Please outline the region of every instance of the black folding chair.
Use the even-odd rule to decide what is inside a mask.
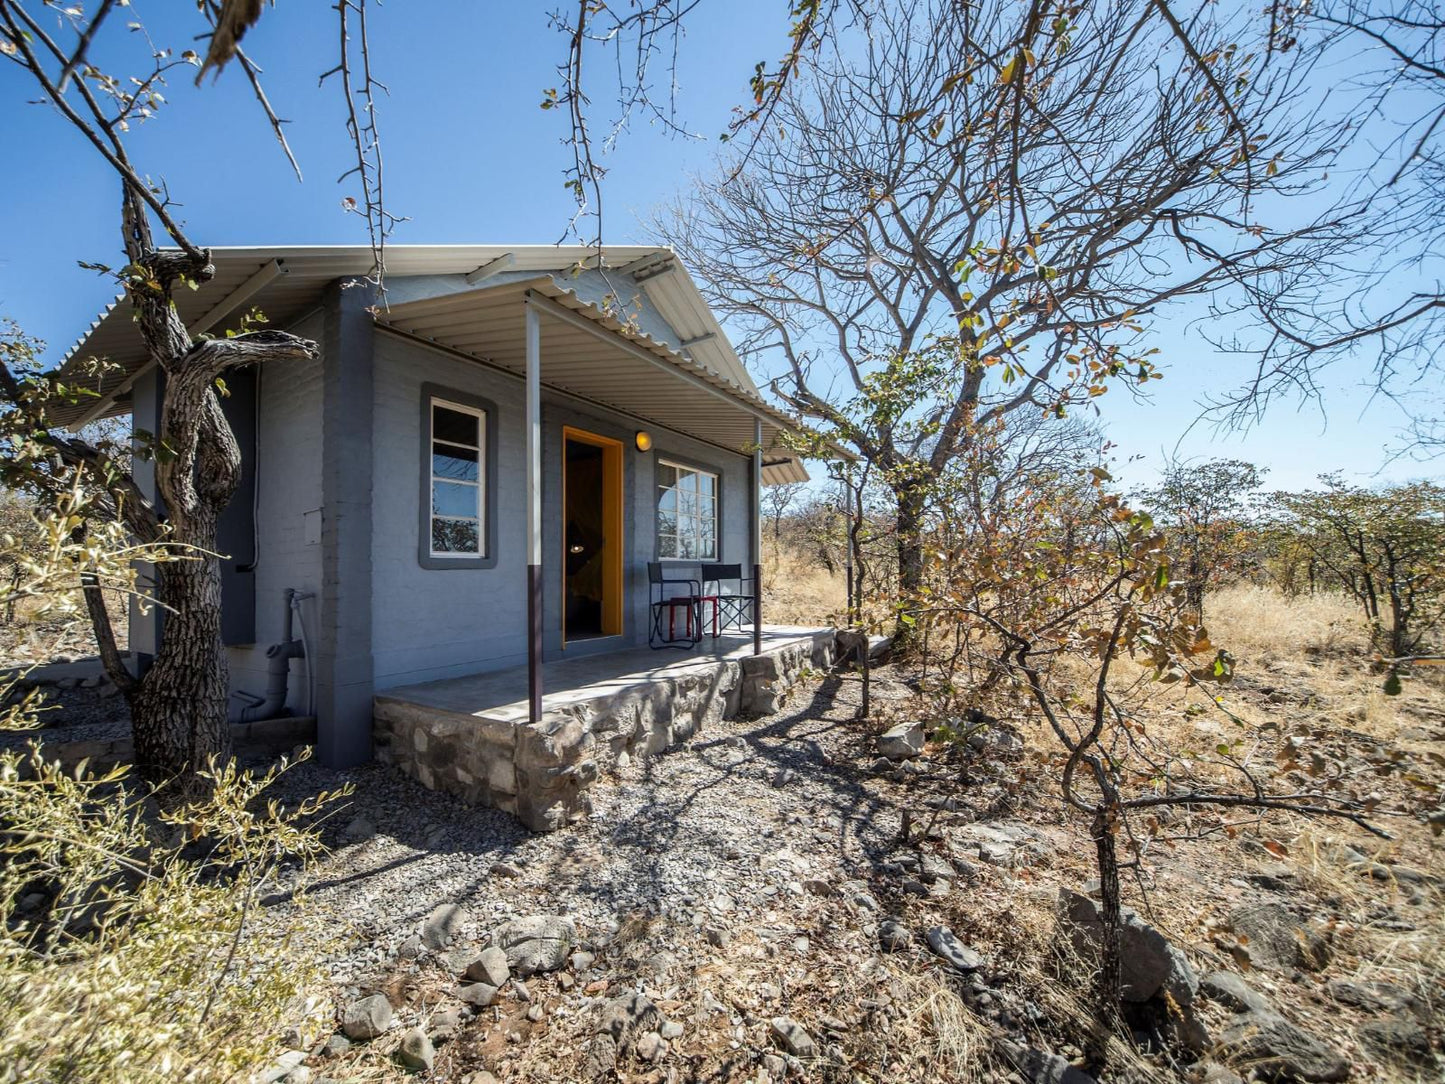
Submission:
[[[688,649],[699,643],[702,637],[701,584],[696,577],[668,577],[661,562],[648,562],[651,620],[648,645],[654,649],[670,647]],[[683,611],[685,636],[680,639],[676,636],[676,620],[678,608]],[[662,626],[664,614],[667,618],[667,632],[665,636]]]
[[[742,629],[745,623],[755,623],[753,579],[742,575],[742,566],[738,564],[705,563],[700,566],[699,573],[702,588],[700,601],[711,602],[713,607],[713,637],[718,636],[718,627]],[[733,587],[732,593],[724,593],[725,584]]]

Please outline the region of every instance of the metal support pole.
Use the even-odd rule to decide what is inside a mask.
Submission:
[[[753,606],[754,614],[754,655],[762,654],[762,565],[761,561],[762,523],[761,493],[762,485],[762,419],[754,418],[754,442],[752,472],[752,485],[753,505],[751,523],[751,543],[754,560],[753,574],[754,592]]]
[[[855,608],[851,525],[852,513],[850,505],[851,497],[845,473],[840,469],[839,476],[839,510],[842,516],[846,594],[846,620],[851,625],[855,620]]]
[[[529,719],[533,723],[539,722],[542,715],[542,501],[540,377],[540,323],[537,308],[528,302],[525,306],[525,338],[526,360],[525,390],[526,435],[527,550],[527,587]]]

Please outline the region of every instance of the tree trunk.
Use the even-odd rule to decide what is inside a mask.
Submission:
[[[167,564],[161,572],[158,600],[167,608],[159,651],[130,702],[137,766],[145,777],[154,781],[177,779],[191,780],[214,760],[222,764],[232,756],[227,710],[229,679],[227,659],[221,635],[221,571],[218,559],[209,557]],[[187,543],[214,553],[214,526],[208,544],[195,531]]]
[[[898,567],[898,594],[905,613],[918,598],[924,585],[923,513],[923,499],[915,488],[896,490],[895,536]],[[907,652],[916,641],[916,627],[900,619],[896,625],[893,642],[896,652]]]
[[[267,330],[193,341],[170,296],[177,281],[204,282],[212,276],[208,253],[183,244],[181,251],[159,249],[153,242],[142,196],[127,185],[123,206],[123,236],[132,267],[144,270],[126,280],[138,330],[166,381],[155,449],[156,483],[167,517],[163,530],[157,522],[148,541],[174,545],[176,559],[159,563],[157,601],[165,608],[160,642],[153,663],[139,680],[127,683],[114,674],[130,705],[137,766],[149,781],[176,786],[182,795],[208,789],[197,774],[231,758],[227,717],[228,665],[221,630],[221,568],[216,552],[216,523],[240,480],[241,452],[221,409],[214,382],[228,368],[285,360],[317,359],[317,344],[285,332]],[[98,639],[109,632],[99,615],[91,608]]]
[[[1118,1030],[1122,996],[1120,934],[1121,903],[1115,832],[1115,816],[1107,806],[1101,805],[1097,810],[1091,828],[1095,843],[1101,889],[1102,945],[1100,967],[1096,982],[1097,1013],[1102,1024],[1113,1032]]]
[[[1203,605],[1205,589],[1204,579],[1205,575],[1200,569],[1197,559],[1191,559],[1186,579],[1185,590],[1185,607],[1187,615],[1197,623],[1203,623]]]

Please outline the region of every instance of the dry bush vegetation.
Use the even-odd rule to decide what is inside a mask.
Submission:
[[[321,849],[312,823],[348,788],[316,793],[286,809],[267,794],[288,763],[254,774],[229,763],[206,772],[203,789],[159,791],[120,769],[98,774],[83,764],[68,772],[33,743],[0,755],[0,1081],[217,1081],[242,1079],[269,1054],[283,1025],[302,1023],[315,1005],[306,1002],[331,933],[327,924],[299,908],[283,914],[264,914],[259,898],[286,865],[308,864]],[[135,546],[123,525],[98,518],[77,486],[52,515],[36,517],[26,537],[8,531],[0,541],[0,563],[10,572],[0,590],[0,606],[22,615],[32,643],[74,626],[87,579],[120,611],[138,590],[135,561],[154,563],[188,559],[165,546]],[[0,679],[0,731],[33,731],[43,722],[44,699],[20,674]],[[53,640],[38,655],[44,660],[56,651]]]
[[[1154,685],[1137,717],[1155,740],[1185,752],[1241,742],[1240,755],[1266,783],[1287,790],[1320,779],[1379,810],[1376,822],[1394,838],[1385,842],[1346,822],[1245,811],[1176,811],[1142,848],[1137,869],[1124,872],[1125,901],[1189,953],[1196,970],[1239,970],[1297,1023],[1352,1057],[1356,1079],[1435,1080],[1438,1069],[1384,1063],[1360,1046],[1354,1032],[1370,1015],[1330,997],[1327,982],[1383,982],[1411,994],[1426,1019],[1437,1019],[1445,1000],[1445,871],[1437,836],[1445,734],[1445,672],[1420,667],[1398,697],[1384,695],[1380,668],[1372,663],[1369,627],[1351,601],[1333,593],[1290,599],[1267,587],[1239,583],[1210,596],[1211,636],[1237,656],[1235,683],[1218,694],[1226,713],[1200,688]],[[1004,903],[969,893],[951,913],[924,903],[921,910],[946,917],[970,943],[1015,967],[1015,987],[1073,1026],[1072,1041],[1086,1049],[1092,1014],[1086,969],[1053,958],[1054,885],[1081,888],[1096,872],[1087,832],[1064,815],[1054,776],[1043,767],[1054,748],[1052,736],[1028,709],[1000,712],[1002,723],[1023,738],[1024,748],[998,775],[1004,790],[987,815],[1003,814],[1039,826],[1052,840],[1051,852],[1017,874]],[[1247,942],[1229,931],[1225,917],[1235,906],[1276,898],[1322,920],[1333,958],[1321,975],[1285,975],[1249,967]],[[956,1065],[979,1021],[950,992],[917,979],[919,1033],[945,1065]],[[959,798],[992,772],[946,745],[930,745],[931,755],[960,762]],[[908,717],[909,704],[886,705],[879,722]],[[986,1058],[945,1079],[976,1079]],[[892,667],[878,676],[910,680],[917,672]],[[1131,685],[1135,675],[1118,673],[1113,682]],[[1135,1066],[1146,1079],[1160,1072],[1155,1067]],[[919,806],[925,795],[914,791],[907,800]]]
[[[1388,1062],[1361,1045],[1356,1033],[1373,1016],[1330,995],[1333,982],[1384,983],[1409,995],[1423,1019],[1437,1019],[1445,998],[1445,868],[1440,859],[1440,787],[1445,781],[1445,668],[1417,664],[1398,695],[1387,695],[1377,636],[1355,601],[1337,590],[1287,596],[1268,584],[1237,582],[1208,594],[1209,638],[1234,656],[1233,681],[1225,688],[1156,683],[1136,666],[1121,664],[1110,676],[1110,688],[1132,697],[1132,718],[1153,745],[1189,761],[1193,779],[1238,791],[1242,783],[1235,761],[1277,794],[1324,789],[1360,805],[1391,838],[1385,841],[1346,821],[1240,809],[1160,811],[1131,850],[1138,864],[1124,873],[1124,900],[1190,954],[1196,970],[1240,970],[1293,1021],[1351,1057],[1356,1079],[1435,1080],[1435,1067]],[[1048,853],[1008,878],[1004,896],[977,890],[949,902],[904,902],[915,929],[942,920],[1008,971],[1013,988],[1045,1008],[1055,1025],[1040,1037],[1098,1067],[1085,1053],[1097,1035],[1087,967],[1061,958],[1054,934],[1056,886],[1079,888],[1097,874],[1087,828],[1066,816],[1057,786],[1057,743],[1017,688],[1002,687],[986,706],[1024,741],[1021,752],[992,766],[945,742],[930,743],[929,756],[957,766],[956,783],[901,787],[895,800],[930,825],[929,805],[951,797],[973,819],[1013,818],[1036,826],[1051,841]],[[903,1016],[940,1079],[981,1080],[1000,1069],[988,1022],[934,971],[900,977],[893,991],[908,1007]],[[1320,975],[1285,975],[1250,967],[1248,941],[1229,929],[1229,911],[1259,900],[1278,900],[1320,922],[1333,958]],[[784,541],[770,596],[772,618],[814,622],[841,607],[842,583]],[[1117,1078],[1175,1078],[1166,1063],[1117,1048],[1110,1059]],[[872,728],[936,712],[924,699],[876,703]],[[1089,658],[1062,658],[1053,665],[1063,684],[1089,687],[1097,668]],[[929,672],[916,663],[886,668],[876,677],[917,689]],[[1001,784],[991,802],[970,808],[971,791],[994,778]],[[832,610],[817,605],[831,585],[837,592]]]

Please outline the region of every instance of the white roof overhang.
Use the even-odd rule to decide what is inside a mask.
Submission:
[[[474,288],[394,305],[380,314],[378,324],[517,372],[522,372],[522,293],[529,289],[585,320],[593,335],[556,317],[544,326],[543,380],[557,388],[732,449],[752,448],[752,418],[760,413],[764,424],[764,481],[768,484],[808,480],[800,460],[778,445],[778,434],[795,426],[784,414],[763,401],[692,279],[671,250],[654,246],[607,246],[602,266],[629,275],[681,341],[661,344],[577,297],[565,287],[570,269],[595,263],[597,250],[579,246],[523,245],[389,245],[387,274],[392,281],[414,276],[456,276]],[[215,276],[195,291],[178,290],[173,301],[192,335],[222,328],[252,307],[261,309],[272,327],[288,328],[321,305],[332,282],[369,275],[372,255],[366,245],[226,247],[211,250]],[[63,380],[94,393],[75,404],[55,405],[49,412],[54,423],[77,428],[91,420],[128,413],[130,388],[151,364],[127,306],[117,297],[66,354],[61,366]],[[108,363],[97,376],[89,367],[92,357]],[[504,322],[489,327],[487,312]]]

